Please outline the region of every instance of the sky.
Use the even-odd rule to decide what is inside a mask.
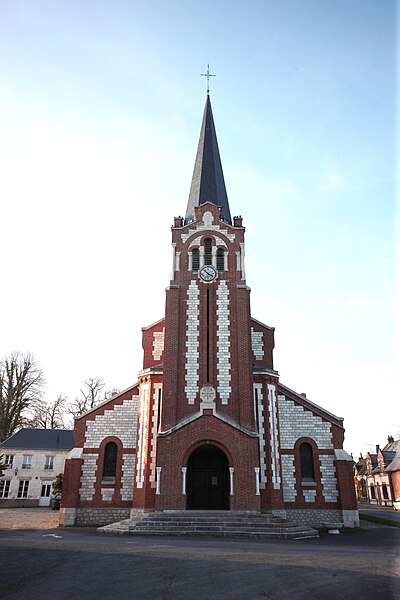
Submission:
[[[142,365],[141,328],[162,318],[171,265],[170,233],[173,217],[185,213],[206,94],[205,71],[210,63],[211,99],[231,212],[242,215],[246,230],[246,273],[251,292],[252,316],[276,329],[274,363],[283,383],[345,420],[345,449],[357,456],[385,443],[389,434],[400,437],[400,419],[396,347],[396,294],[399,221],[396,206],[396,100],[397,4],[389,0],[203,0],[152,0],[79,0],[0,0],[0,218],[1,294],[0,358],[15,350],[32,352],[44,371],[48,401],[63,393],[73,400],[87,377],[102,377],[110,388],[132,386]]]

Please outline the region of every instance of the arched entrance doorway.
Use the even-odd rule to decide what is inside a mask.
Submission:
[[[229,466],[228,461],[224,453],[217,447],[207,444],[196,449],[191,455],[188,462],[187,477],[187,509],[196,510],[229,510]]]

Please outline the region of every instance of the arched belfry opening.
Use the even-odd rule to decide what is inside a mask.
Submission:
[[[206,444],[199,447],[192,453],[188,461],[187,474],[187,510],[229,510],[229,465],[228,460],[224,452],[217,447],[210,444]]]

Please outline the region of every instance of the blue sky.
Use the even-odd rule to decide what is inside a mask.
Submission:
[[[247,281],[252,289],[252,316],[276,328],[275,364],[284,383],[346,420],[346,448],[355,454],[400,432],[395,366],[395,263],[396,241],[395,170],[397,13],[394,1],[266,1],[78,2],[0,0],[0,195],[2,222],[0,245],[3,281],[0,356],[14,349],[33,351],[45,371],[49,399],[62,391],[73,398],[84,378],[99,375],[112,387],[130,386],[141,366],[141,327],[161,318],[170,269],[170,227],[173,217],[185,211],[205,98],[207,62],[216,77],[211,79],[211,98],[231,211],[243,216],[247,232]]]

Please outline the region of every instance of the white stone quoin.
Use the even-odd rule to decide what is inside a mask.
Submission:
[[[229,290],[225,280],[220,280],[217,290],[217,379],[218,383],[217,390],[222,403],[227,405],[231,392],[230,355],[230,324],[229,301]]]
[[[199,290],[196,281],[192,280],[187,292],[187,297],[186,350],[186,364],[185,368],[186,372],[185,379],[186,384],[185,389],[187,399],[189,404],[194,404],[199,388],[198,359],[199,361]]]

